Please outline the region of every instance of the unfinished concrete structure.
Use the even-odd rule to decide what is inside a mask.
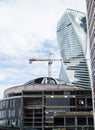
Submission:
[[[90,88],[78,88],[71,85],[61,83],[57,80],[50,78],[44,77],[46,78],[40,78],[30,81],[23,85],[13,87],[9,88],[4,91],[4,97],[0,102],[0,126],[6,126],[10,127],[12,126],[17,128],[20,130],[94,130],[93,125],[92,99],[91,90]]]

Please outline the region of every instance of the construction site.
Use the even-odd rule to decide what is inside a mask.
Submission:
[[[0,124],[1,130],[6,130],[10,129],[19,130],[94,130],[93,121],[92,97],[91,90],[92,89],[81,88],[77,88],[72,85],[68,85],[64,84],[58,80],[53,78],[47,77],[42,77],[30,81],[23,85],[13,87],[9,88],[4,91],[4,97],[0,102]]]

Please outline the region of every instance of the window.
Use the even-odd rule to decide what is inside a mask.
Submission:
[[[86,125],[86,118],[82,117],[81,117],[77,119],[77,124],[80,125]]]
[[[93,125],[93,118],[88,118],[88,125]]]
[[[66,118],[66,126],[71,126],[75,125],[75,119],[73,118],[68,118],[70,117]]]
[[[64,118],[62,117],[54,117],[54,125],[57,126],[58,125],[59,126],[64,125]]]
[[[85,106],[85,99],[81,98],[78,98],[77,101],[77,106]]]

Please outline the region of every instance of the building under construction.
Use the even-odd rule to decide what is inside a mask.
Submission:
[[[61,81],[51,78],[47,77],[43,77],[28,82],[23,85],[13,87],[9,88],[4,91],[4,97],[0,102],[0,128],[5,129],[5,127],[10,129],[11,130],[11,128],[21,130],[94,130],[93,121],[92,99],[91,89],[89,88],[85,88],[75,87],[71,85],[62,83]]]

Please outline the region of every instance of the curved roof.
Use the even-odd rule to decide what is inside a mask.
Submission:
[[[23,91],[45,91],[52,90],[50,91],[55,90],[59,90],[68,89],[72,88],[71,89],[75,87],[71,84],[65,84],[63,81],[49,77],[39,77],[41,78],[34,79],[29,81],[22,85],[15,86],[8,88],[4,91],[4,97],[9,97],[7,96],[11,94],[12,93],[16,93],[14,94],[19,93],[21,93]]]
[[[51,77],[39,77],[41,78],[37,78],[29,81],[25,83],[25,85],[32,84],[64,84],[63,81],[61,81],[57,79],[55,79]]]

